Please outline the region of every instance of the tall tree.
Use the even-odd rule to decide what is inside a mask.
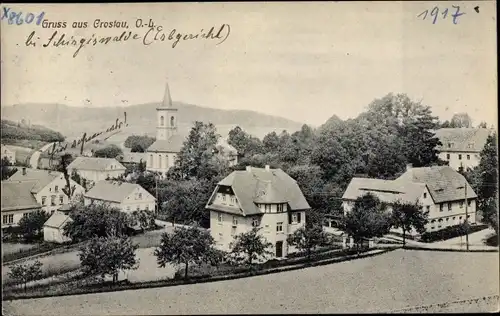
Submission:
[[[62,188],[63,193],[67,196],[70,201],[73,198],[76,186],[75,185],[71,185],[71,175],[69,174],[68,167],[74,159],[71,154],[65,153],[60,156],[59,160],[60,160],[57,166],[58,171],[62,172],[66,182],[66,184],[64,188]]]
[[[428,221],[428,211],[424,211],[421,206],[417,203],[410,203],[398,201],[392,205],[392,222],[394,228],[401,228],[403,232],[403,248],[406,244],[406,234],[414,228],[418,233],[422,234],[426,231],[425,226]]]
[[[354,239],[356,245],[361,246],[364,240],[376,237],[381,237],[389,232],[392,223],[390,215],[387,211],[387,205],[381,203],[379,199],[371,193],[368,193],[358,198],[354,203],[354,206],[351,211],[346,214],[342,222],[342,227],[345,232]]]
[[[162,234],[160,246],[155,249],[154,253],[157,258],[158,267],[164,267],[169,263],[177,265],[184,265],[185,273],[186,280],[188,276],[188,269],[190,264],[210,263],[216,266],[222,258],[221,253],[214,248],[215,243],[209,232],[202,230],[197,227],[183,228],[185,227],[177,227],[172,234],[166,233]]]
[[[21,218],[18,224],[19,226],[19,232],[23,237],[26,241],[32,241],[37,239],[41,239],[43,236],[43,227],[45,222],[49,219],[50,215],[46,212],[41,210],[30,213]]]
[[[486,143],[480,154],[480,162],[477,168],[477,171],[479,179],[479,183],[476,192],[478,196],[478,209],[482,211],[483,219],[484,222],[490,224],[498,232],[498,170],[497,137],[497,133],[493,134],[488,136]]]
[[[139,262],[134,251],[138,248],[138,245],[134,245],[130,238],[108,237],[97,237],[92,239],[82,247],[81,246],[79,255],[84,275],[98,276],[104,279],[106,275],[112,276],[114,284],[118,279],[118,275],[119,271],[137,269]]]
[[[113,144],[110,145],[104,148],[94,151],[93,155],[94,157],[111,158],[118,158],[118,157],[123,155],[123,153],[121,149],[117,146]]]
[[[453,115],[453,116],[450,123],[450,127],[455,128],[471,128],[472,126],[472,120],[468,113],[457,113]]]
[[[229,132],[228,143],[237,149],[239,155],[246,157],[250,157],[256,154],[261,154],[265,152],[264,147],[260,139],[249,134],[243,131],[238,125]]]
[[[231,250],[232,254],[236,256],[236,261],[245,261],[250,265],[256,260],[265,256],[273,254],[268,248],[273,245],[264,238],[259,232],[261,228],[254,227],[251,231],[245,232],[238,235],[234,236],[234,241],[230,245]]]

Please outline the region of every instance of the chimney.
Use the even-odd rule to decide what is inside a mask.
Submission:
[[[246,170],[247,172],[251,172],[252,168],[251,170],[252,167],[250,166],[246,166]]]
[[[406,165],[406,169],[407,171],[411,169],[412,169],[413,165],[410,163]]]
[[[26,175],[26,167],[23,167],[22,170],[22,175]]]
[[[265,169],[266,171],[270,171],[270,166],[269,165],[265,165]]]

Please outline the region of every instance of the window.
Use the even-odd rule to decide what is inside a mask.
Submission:
[[[431,219],[431,223],[435,223],[437,221],[433,219],[432,221]]]
[[[138,196],[139,199],[142,199],[142,193],[139,193]]]
[[[254,218],[252,221],[252,226],[254,227],[258,227],[259,225],[259,220],[258,218]]]
[[[163,156],[159,155],[159,168],[162,168],[162,157]]]
[[[459,220],[462,220],[462,216],[461,217],[460,215]]]
[[[54,189],[54,193],[55,191],[57,194],[58,190],[58,186],[56,185]]]
[[[55,200],[56,196],[54,195],[52,196],[51,197],[51,205],[54,206],[56,205]]]
[[[226,195],[224,194],[222,194],[222,199],[225,203],[226,199]]]
[[[141,209],[139,208],[141,207],[137,206],[136,209],[138,211]]]
[[[453,220],[456,220],[456,217],[453,217]]]
[[[3,215],[3,224],[12,224],[13,222],[13,214],[9,214],[11,215]]]
[[[450,154],[446,154],[446,159],[449,160],[450,160]]]
[[[428,193],[424,192],[423,197],[426,198],[427,198],[427,194]]]
[[[467,215],[467,218],[470,218],[470,215]]]
[[[284,206],[283,204],[278,204],[277,207],[277,212],[279,213],[283,212]]]
[[[236,197],[232,196],[231,195],[230,200],[231,205],[234,205],[235,203],[235,198]]]
[[[218,213],[218,222],[221,223],[222,223],[223,219],[223,217],[222,213]]]
[[[170,120],[170,124],[173,128],[175,125],[175,120],[174,116],[171,116]]]
[[[451,211],[452,209],[452,203],[450,202],[448,202],[448,211]]]
[[[471,206],[472,202],[472,200],[468,200],[467,203],[468,206]]]
[[[60,204],[64,204],[64,197],[65,196],[61,195],[60,194],[59,199]]]
[[[164,116],[161,116],[160,119],[160,126],[164,126]]]
[[[233,226],[236,226],[238,224],[238,220],[236,216],[233,216],[233,220],[232,223],[233,221]]]
[[[295,214],[292,214],[292,223],[297,223],[297,219],[298,219],[297,213],[293,213]]]
[[[468,161],[469,159],[470,161],[470,155],[469,154],[466,156]]]
[[[46,199],[47,197],[46,196],[42,196],[42,206],[45,206],[46,204]]]
[[[459,202],[459,207],[462,208],[464,207],[464,202],[462,201]]]
[[[271,205],[267,204],[265,204],[265,212],[266,212],[270,213],[271,211]]]
[[[468,149],[469,147],[470,149],[474,148],[474,143],[469,143],[468,145]]]
[[[53,209],[51,212],[51,215],[54,214],[55,211]]]
[[[439,206],[440,210],[441,213],[443,210],[443,204],[442,202]]]
[[[146,205],[146,206],[145,210],[148,211],[149,211],[149,205]]]
[[[430,212],[430,206],[426,206],[427,213],[428,212]]]
[[[150,154],[150,166],[153,166],[153,156],[154,155]]]
[[[433,227],[432,225],[431,230],[435,229],[434,225]]]
[[[446,218],[446,221],[449,221],[449,218]]]
[[[443,226],[439,225],[438,224],[438,228],[441,228]]]
[[[219,233],[219,240],[222,240],[223,238],[223,233]]]
[[[452,148],[453,147],[453,143],[451,142],[449,143],[448,144],[448,148]]]
[[[461,160],[462,160],[462,155],[460,154],[458,154],[458,159]]]
[[[283,232],[283,222],[278,222],[276,227],[276,231],[279,232]]]

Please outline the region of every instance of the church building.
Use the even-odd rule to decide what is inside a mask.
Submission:
[[[157,172],[164,177],[168,169],[174,165],[177,153],[179,153],[186,137],[178,134],[178,117],[177,119],[178,109],[173,107],[169,87],[167,82],[165,93],[162,104],[157,109],[157,126],[156,141],[147,149],[146,168],[149,171]]]

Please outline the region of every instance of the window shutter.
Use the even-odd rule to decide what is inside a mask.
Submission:
[[[297,222],[300,223],[301,223],[301,214],[299,211],[297,214]]]
[[[292,215],[289,211],[288,213],[288,216],[289,224],[292,224]]]

